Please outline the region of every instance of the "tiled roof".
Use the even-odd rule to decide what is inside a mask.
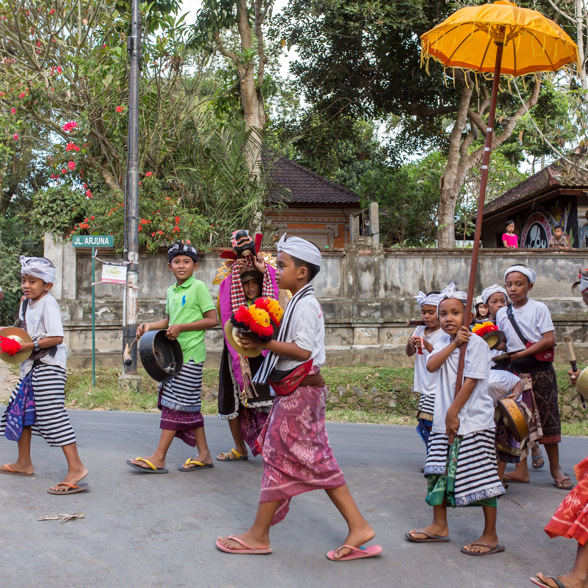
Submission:
[[[263,156],[264,166],[272,165],[269,174],[274,186],[269,196],[272,200],[283,201],[294,204],[359,205],[360,199],[356,193],[332,181],[322,177],[297,163],[286,158],[281,157],[271,162],[269,156]]]
[[[510,208],[538,196],[554,187],[571,188],[588,188],[588,175],[586,159],[582,158],[583,167],[561,160],[555,162],[519,184],[484,206],[484,217]]]

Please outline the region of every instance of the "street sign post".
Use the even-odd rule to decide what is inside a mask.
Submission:
[[[74,247],[90,247],[92,250],[92,276],[91,280],[92,284],[92,386],[95,387],[95,263],[97,247],[114,247],[114,235],[75,235],[72,242]]]

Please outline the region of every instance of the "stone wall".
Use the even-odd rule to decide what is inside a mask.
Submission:
[[[359,244],[323,252],[323,268],[314,283],[325,314],[327,357],[330,365],[410,365],[412,361],[404,355],[405,342],[413,329],[406,326],[406,320],[420,316],[413,297],[417,292],[441,289],[450,279],[456,279],[463,288],[467,283],[471,253],[466,250],[412,249],[385,249]],[[526,250],[482,249],[480,253],[479,268],[476,279],[476,294],[492,283],[503,283],[503,271],[512,263],[524,263],[535,268],[539,276],[531,296],[546,303],[552,312],[558,340],[565,334],[571,334],[580,361],[588,361],[588,312],[579,294],[570,292],[579,267],[586,267],[586,251],[554,252],[547,250]],[[73,249],[70,243],[61,244],[46,236],[44,254],[56,264],[58,271],[53,293],[61,305],[70,355],[70,365],[88,365],[91,353],[91,257],[89,249]],[[96,289],[96,316],[97,356],[101,365],[119,365],[121,356],[122,286],[97,283]],[[172,281],[164,251],[156,255],[144,253],[140,256],[139,321],[152,321],[163,317],[165,309],[165,291]],[[215,298],[219,288],[211,284],[220,265],[219,250],[202,256],[196,276],[207,284]],[[222,345],[220,329],[207,332],[208,365],[216,365]],[[101,248],[97,256],[106,261],[120,261],[120,254]],[[558,361],[566,362],[564,345],[557,345]],[[97,282],[100,282],[100,263],[97,263]]]

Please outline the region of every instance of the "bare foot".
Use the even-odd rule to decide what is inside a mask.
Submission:
[[[163,468],[165,465],[165,460],[158,459],[152,455],[144,458],[142,458],[147,460],[152,463],[155,467],[159,468]],[[135,465],[140,467],[144,469],[152,469],[144,461],[136,459],[130,459],[129,461]]]
[[[66,492],[70,488],[67,484],[77,485],[79,481],[80,481],[86,477],[89,471],[83,466],[74,470],[70,470],[62,482],[50,488],[51,491]]]
[[[375,533],[369,524],[365,523],[365,524],[350,531],[343,542],[343,544],[352,546],[358,548],[374,538]],[[343,547],[336,550],[333,556],[336,559],[340,559],[351,552],[348,548]]]
[[[439,525],[433,522],[432,524],[422,529],[422,531],[425,531],[431,535],[442,537],[449,537],[449,529],[447,525]],[[422,539],[427,539],[429,536],[422,532],[418,529],[414,529],[409,531],[408,535],[417,540]]]
[[[255,536],[250,530],[242,534],[234,536],[251,548],[260,549],[267,549],[270,547],[269,536],[262,538]],[[244,546],[228,537],[219,537],[219,543],[231,550],[237,551],[247,549]]]
[[[520,477],[511,473],[505,473],[503,477],[503,482],[518,483],[530,483],[530,477],[524,477],[522,476]]]
[[[25,465],[20,464],[17,462],[0,466],[0,473],[3,473],[17,475],[24,475],[28,476],[34,474],[34,469],[32,463]]]
[[[566,575],[560,576],[556,576],[561,583],[568,588],[585,588],[588,584],[579,579],[570,573]],[[536,577],[545,584],[553,588],[558,588],[558,587],[554,580],[546,576],[541,573],[537,573]]]

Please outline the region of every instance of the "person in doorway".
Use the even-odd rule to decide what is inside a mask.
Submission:
[[[569,236],[564,234],[564,229],[562,225],[556,225],[554,229],[553,235],[549,238],[548,243],[548,248],[552,249],[561,250],[570,250]]]
[[[514,220],[507,220],[505,223],[505,231],[502,236],[502,242],[504,247],[509,248],[518,248],[518,237],[515,233],[515,224]]]

